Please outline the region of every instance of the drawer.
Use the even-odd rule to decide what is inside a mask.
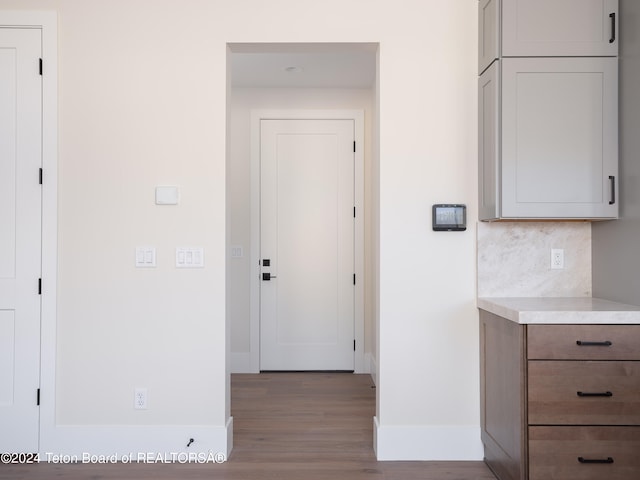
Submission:
[[[532,359],[603,360],[640,360],[640,325],[527,325],[527,358]]]
[[[640,425],[640,362],[606,361],[530,361],[528,363],[528,425]]]
[[[637,480],[640,476],[640,427],[529,427],[529,480]]]

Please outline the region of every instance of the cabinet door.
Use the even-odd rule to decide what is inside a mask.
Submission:
[[[502,139],[501,143],[502,185],[502,218],[616,218],[618,213],[615,184],[618,169],[617,106],[617,59],[612,57],[595,58],[511,58],[502,60]]]
[[[526,479],[527,448],[526,433],[526,389],[525,330],[523,326],[480,309],[480,359],[481,439],[484,446],[484,458],[498,479],[521,480]]]
[[[500,0],[480,0],[478,15],[479,50],[478,55],[478,73],[481,74],[495,60],[499,57],[499,24]]]
[[[616,56],[618,52],[618,0],[502,0],[502,23],[503,27],[502,48],[502,56]]]
[[[479,79],[478,93],[479,105],[479,117],[478,121],[479,135],[478,153],[479,165],[479,219],[484,220],[496,219],[500,217],[499,201],[500,197],[499,164],[499,125],[498,121],[499,111],[499,105],[500,61],[496,61],[483,74]]]

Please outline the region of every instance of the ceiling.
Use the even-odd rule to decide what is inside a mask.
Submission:
[[[375,84],[377,48],[377,44],[229,44],[232,76],[231,81],[233,87],[312,88],[370,88]]]

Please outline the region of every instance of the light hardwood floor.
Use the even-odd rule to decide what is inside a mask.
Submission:
[[[43,464],[24,466],[0,465],[0,479],[23,480],[53,479],[78,480],[182,479],[189,480],[209,479],[250,480],[276,479],[281,480],[358,480],[362,479],[385,480],[397,479],[446,480],[496,480],[483,462],[377,462],[372,447],[373,424],[372,419],[375,413],[375,391],[370,376],[341,373],[265,373],[257,375],[232,375],[232,414],[234,418],[234,450],[225,464],[195,464],[61,465]]]

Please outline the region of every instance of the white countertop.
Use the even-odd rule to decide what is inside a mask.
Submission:
[[[589,297],[511,297],[493,298],[477,298],[477,307],[520,324],[640,324],[640,306],[623,304],[602,299]]]

